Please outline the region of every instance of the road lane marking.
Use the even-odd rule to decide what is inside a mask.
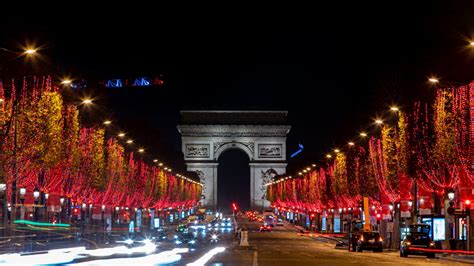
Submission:
[[[258,253],[256,250],[253,255],[253,266],[258,266]]]

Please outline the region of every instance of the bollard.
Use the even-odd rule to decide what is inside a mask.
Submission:
[[[241,231],[241,237],[240,246],[249,246],[248,239],[248,231]]]

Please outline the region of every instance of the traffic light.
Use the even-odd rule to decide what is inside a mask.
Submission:
[[[461,224],[464,225],[466,224],[466,219],[461,219]]]
[[[232,203],[232,207],[233,211],[236,211],[237,209],[237,205],[234,203]]]
[[[79,209],[78,208],[74,208],[73,210],[73,214],[76,215],[80,214],[79,213]]]

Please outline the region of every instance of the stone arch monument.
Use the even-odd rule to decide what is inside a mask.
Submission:
[[[266,189],[265,184],[271,181],[274,176],[286,173],[286,139],[291,127],[287,123],[287,111],[181,111],[182,123],[178,126],[178,130],[181,135],[182,147],[187,170],[196,172],[204,185],[202,204],[207,207],[215,207],[217,203],[217,170],[219,156],[226,150],[236,148],[245,152],[250,160],[250,198],[251,208],[267,207],[269,203],[265,198]]]

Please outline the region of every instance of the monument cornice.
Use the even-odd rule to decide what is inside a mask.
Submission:
[[[206,137],[258,137],[263,136],[267,137],[269,136],[286,137],[292,127],[288,125],[178,125],[177,127],[179,132],[183,136]]]

